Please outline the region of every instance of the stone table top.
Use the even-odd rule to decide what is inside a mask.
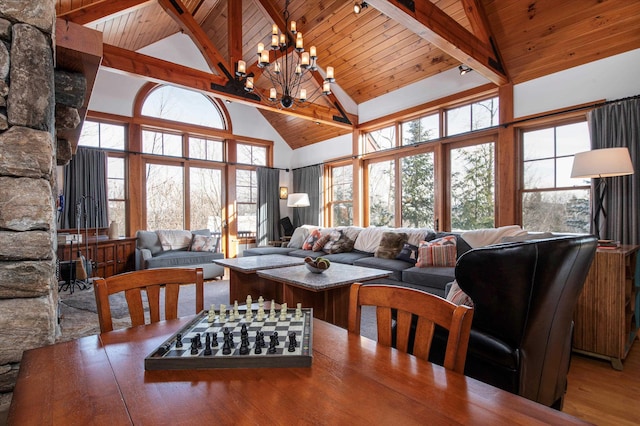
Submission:
[[[304,259],[298,257],[276,254],[271,255],[251,256],[223,259],[214,259],[213,262],[220,265],[225,266],[237,271],[245,273],[251,273],[259,270],[277,268],[295,265],[304,265]]]
[[[264,278],[314,291],[320,291],[348,285],[361,281],[366,281],[389,276],[392,271],[336,263],[332,263],[330,268],[319,274],[310,272],[305,265],[285,267],[274,269],[257,271],[257,275]]]

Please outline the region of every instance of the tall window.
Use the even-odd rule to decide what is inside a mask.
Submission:
[[[424,117],[401,123],[402,135],[402,145],[409,145],[430,140],[437,139],[440,137],[439,113],[435,113]]]
[[[221,129],[225,128],[224,120],[220,111],[212,101],[207,97],[197,92],[171,86],[160,86],[152,91],[146,98],[142,110],[142,115],[169,120],[181,123],[186,123]]]
[[[120,233],[124,234],[127,221],[126,214],[127,197],[126,192],[127,185],[126,164],[126,156],[123,152],[126,148],[126,126],[121,124],[114,124],[98,122],[87,120],[83,125],[81,134],[78,145],[93,147],[107,150],[108,160],[107,171],[108,216],[110,221],[117,221]]]
[[[590,144],[587,123],[583,122],[522,131],[523,170],[522,217],[524,228],[542,231],[588,233],[590,229],[590,181],[583,179],[573,179],[570,176],[575,153],[590,150]]]
[[[335,166],[330,168],[329,177],[329,198],[328,205],[330,213],[330,226],[345,226],[353,224],[353,166],[349,164],[342,166]]]
[[[241,169],[236,170],[236,197],[238,230],[238,234],[256,233],[257,207],[257,174],[255,170]]]
[[[181,135],[155,131],[143,130],[142,135],[142,151],[146,153],[165,156],[170,156],[181,157],[183,152],[182,147],[182,137]]]
[[[222,213],[223,194],[222,193],[222,170],[210,168],[190,167],[190,203],[191,229],[209,229],[217,232],[221,231],[223,222]]]
[[[369,224],[375,226],[395,226],[395,202],[396,198],[395,173],[395,161],[392,160],[388,161],[382,161],[369,164],[368,171],[369,212]]]
[[[451,164],[451,175],[450,179],[451,191],[451,229],[456,230],[466,230],[495,227],[495,165],[494,142],[476,145],[450,150]]]
[[[434,154],[431,152],[404,157],[402,157],[401,164],[402,202],[401,203],[402,226],[407,227],[427,227],[433,229],[435,228],[434,223],[435,213],[434,208],[435,204],[434,171]]]
[[[258,166],[263,166],[267,165],[267,148],[264,146],[250,145],[252,144],[237,143],[237,159],[238,163],[244,164],[248,164]]]
[[[184,188],[183,167],[170,165],[158,164],[147,164],[146,169],[146,200],[147,222],[148,229],[185,229],[184,212]]]
[[[366,133],[364,139],[365,143],[364,150],[366,152],[374,152],[391,148],[396,147],[396,136],[395,125],[376,130]]]

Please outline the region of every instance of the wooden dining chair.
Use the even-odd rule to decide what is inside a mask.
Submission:
[[[95,278],[94,283],[94,289],[98,316],[101,333],[112,331],[113,326],[109,300],[109,295],[116,293],[124,292],[128,307],[132,326],[145,325],[145,315],[142,297],[142,291],[146,292],[149,310],[149,317],[151,323],[160,321],[160,289],[164,286],[164,319],[176,319],[178,312],[178,298],[181,285],[196,283],[195,313],[202,311],[204,303],[204,281],[202,268],[155,268],[124,273],[105,278]]]
[[[473,309],[467,306],[455,304],[432,294],[409,288],[385,285],[364,285],[357,283],[351,285],[348,316],[348,331],[360,334],[362,306],[376,306],[378,343],[391,347],[395,336],[395,347],[404,352],[409,352],[411,339],[413,339],[413,355],[423,359],[428,359],[436,323],[449,331],[444,363],[444,367],[463,374],[473,314]],[[416,324],[414,333],[412,323]],[[394,318],[392,310],[397,312]],[[412,319],[417,316],[417,323]]]

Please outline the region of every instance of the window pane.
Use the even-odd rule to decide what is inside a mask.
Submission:
[[[453,135],[470,131],[471,129],[471,106],[469,105],[458,108],[447,110],[446,114],[447,126],[447,135]]]
[[[420,142],[436,139],[440,137],[439,126],[439,114],[434,114],[414,120],[402,123],[402,132],[403,136],[402,141],[402,145],[408,145]]]
[[[534,192],[524,193],[522,202],[523,208],[523,225],[524,229],[549,232],[563,232],[590,233],[590,190],[586,189],[579,190]]]
[[[336,203],[332,205],[332,226],[348,226],[353,224],[353,207],[351,202],[344,202],[340,203]]]
[[[221,231],[222,217],[222,172],[218,169],[190,168],[190,218],[191,224],[190,229],[202,229],[206,228],[212,231]]]
[[[100,147],[99,128],[99,123],[89,121],[85,121],[82,126],[81,134],[79,140],[78,144],[83,146],[96,147]]]
[[[238,234],[247,233],[255,234],[257,226],[256,222],[257,220],[257,204],[247,204],[237,203],[238,215],[237,213],[238,221]]]
[[[189,137],[189,156],[190,158],[214,161],[223,161],[223,142],[212,140],[193,137]]]
[[[395,168],[393,160],[369,164],[369,180],[368,184],[369,192],[369,219],[370,225],[377,226],[395,226]]]
[[[482,129],[492,127],[498,125],[498,98],[494,98],[472,104],[472,115],[473,119],[472,126],[472,130]]]
[[[121,125],[116,125],[110,124],[100,123],[100,147],[108,149],[125,150],[125,127]]]
[[[143,152],[152,154],[168,156],[182,156],[182,137],[179,135],[143,130],[142,134],[143,142]]]
[[[434,228],[434,207],[435,201],[434,178],[434,157],[433,153],[426,153],[402,158],[401,162],[402,200],[402,226],[409,227],[425,227]]]
[[[543,160],[529,161],[524,163],[524,189],[545,188],[551,188],[555,186],[554,177],[554,162],[553,158],[548,160]]]
[[[111,200],[125,200],[125,187],[124,180],[120,179],[114,179],[108,178],[108,198]]]
[[[331,201],[330,199],[332,213],[331,218],[332,223],[331,226],[344,226],[353,224],[353,208],[352,204],[353,192],[353,181],[352,174],[353,168],[350,164],[346,166],[333,167],[331,170],[331,185],[330,191]]]
[[[108,159],[108,169],[107,173],[109,178],[115,178],[124,179],[125,175],[124,166],[124,158],[110,157]]]
[[[120,237],[126,235],[126,231],[125,227],[126,221],[126,205],[125,201],[119,201],[109,200],[108,204],[109,210],[108,216],[110,221],[115,221],[118,225],[118,233]]]
[[[495,168],[494,159],[494,143],[488,143],[474,146],[451,150],[451,218],[453,230],[466,230],[495,227],[495,203],[494,188],[495,184],[494,173]]]
[[[556,127],[557,156],[568,155],[574,156],[576,153],[590,150],[590,137],[587,122],[582,122],[561,126]]]
[[[237,162],[243,164],[249,164],[258,166],[262,166],[266,165],[267,161],[267,150],[265,147],[239,143],[237,146]]]
[[[146,194],[147,216],[147,229],[185,229],[184,218],[183,168],[178,166],[172,166],[151,164],[147,164],[146,171]]]
[[[524,161],[537,159],[550,158],[554,156],[555,152],[554,129],[551,128],[533,131],[528,131],[523,133],[523,143]]]
[[[209,98],[202,94],[197,92],[170,86],[163,86],[156,89],[149,94],[144,103],[142,110],[143,115],[165,119],[184,123],[188,123],[210,127],[224,129],[224,121],[218,109]]]
[[[395,126],[391,126],[386,128],[381,129],[370,132],[365,135],[365,140],[366,144],[365,148],[365,152],[373,152],[377,151],[391,148],[396,146],[395,137]]]

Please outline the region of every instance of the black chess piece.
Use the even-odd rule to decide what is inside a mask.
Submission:
[[[242,339],[240,349],[239,351],[240,355],[245,355],[249,354],[250,351],[249,347],[249,343],[248,336],[244,336]]]
[[[182,348],[183,346],[182,338],[182,334],[180,333],[178,333],[176,337],[176,342],[175,347],[178,348]]]
[[[288,350],[289,352],[293,352],[297,349],[296,348],[297,345],[295,332],[290,332],[289,335],[289,343]]]
[[[223,355],[227,355],[231,354],[231,346],[228,339],[227,341],[226,338],[223,344],[223,348],[222,351]]]
[[[203,346],[202,345],[201,337],[200,333],[196,333],[195,339],[197,344],[197,348],[200,349],[202,349]]]
[[[212,347],[218,347],[217,332],[213,332],[212,341]]]
[[[276,345],[277,347],[278,343],[277,333],[273,332],[275,333],[270,337],[270,342],[269,347],[267,351],[267,353],[271,354],[275,354],[277,350]]]
[[[274,331],[272,337],[275,341],[275,345],[278,346],[279,344],[278,336],[278,332],[276,331]]]
[[[258,355],[262,353],[262,345],[257,341],[256,340],[254,351],[255,354]]]
[[[190,350],[191,355],[197,355],[198,353],[198,348],[197,341],[194,337],[192,340],[191,338],[191,352]]]
[[[209,333],[206,333],[205,342],[205,346],[204,355],[207,356],[212,354],[211,343],[211,338]]]

